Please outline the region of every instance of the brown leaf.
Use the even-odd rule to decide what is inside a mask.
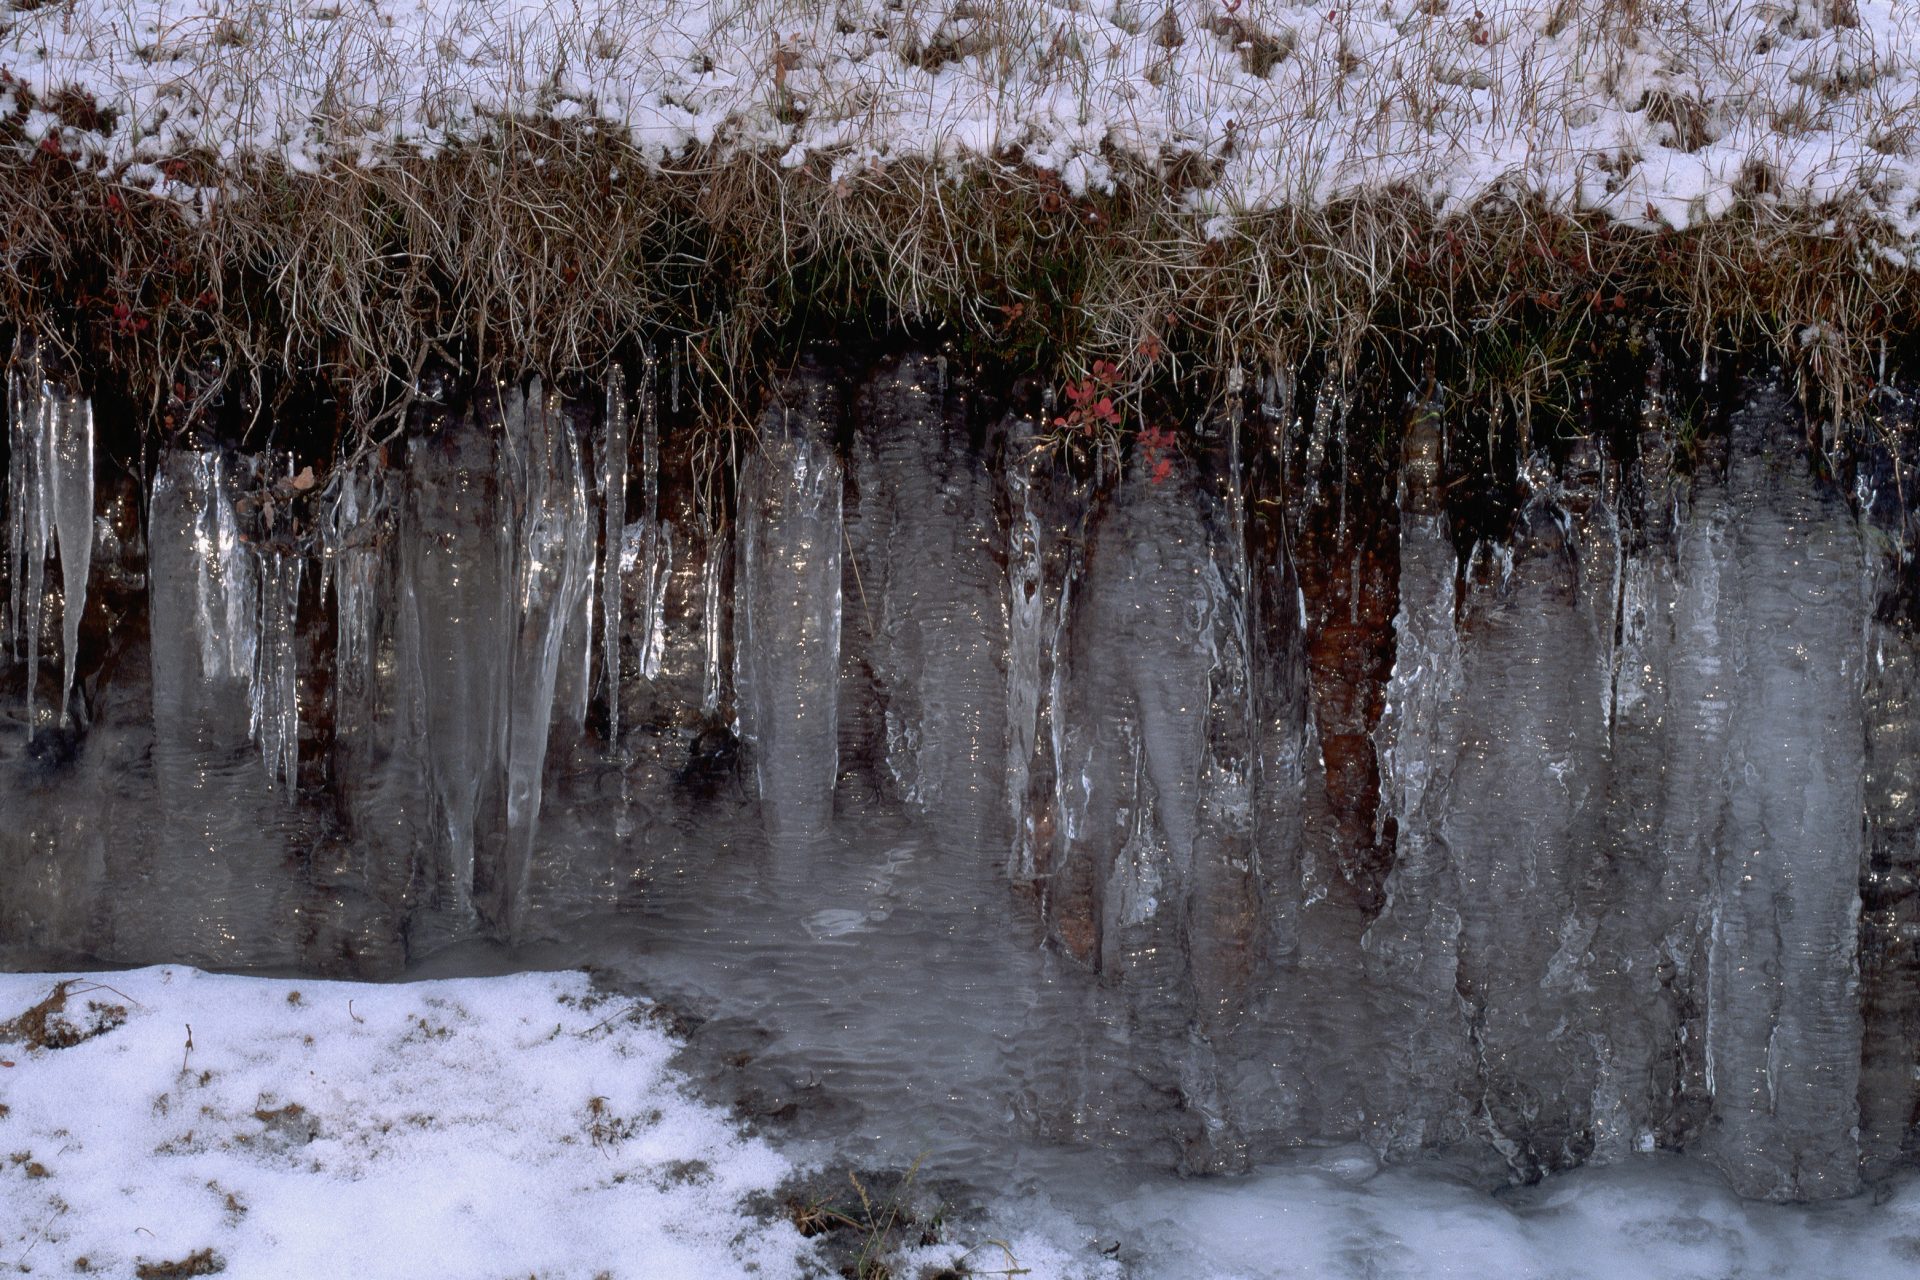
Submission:
[[[293,490],[303,492],[312,488],[317,483],[312,466],[308,465],[302,469],[300,473],[293,477],[291,482]]]

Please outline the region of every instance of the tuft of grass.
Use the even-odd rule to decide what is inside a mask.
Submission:
[[[861,1176],[855,1171],[846,1171],[847,1189],[796,1190],[788,1195],[784,1205],[787,1217],[803,1236],[825,1242],[831,1263],[846,1280],[895,1280],[897,1257],[903,1249],[940,1243],[945,1236],[945,1204],[932,1204],[915,1188],[922,1164],[918,1158],[904,1173]]]
[[[111,988],[75,979],[58,982],[47,996],[6,1022],[0,1022],[0,1042],[19,1042],[31,1049],[65,1049],[106,1033],[124,1024],[128,1013],[126,1006],[89,1000],[85,1014],[77,1018],[66,1010],[70,995]]]
[[[140,1280],[182,1280],[186,1278],[219,1274],[225,1270],[225,1262],[210,1248],[202,1248],[179,1260],[138,1262],[133,1273]]]

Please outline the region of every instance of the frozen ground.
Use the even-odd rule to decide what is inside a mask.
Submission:
[[[662,163],[697,147],[762,154],[792,166],[825,152],[837,177],[903,159],[1022,159],[1080,190],[1109,184],[1117,157],[1154,167],[1180,160],[1194,210],[1224,236],[1237,212],[1399,190],[1451,211],[1501,191],[1643,225],[1690,226],[1751,197],[1757,207],[1866,215],[1898,262],[1920,239],[1920,77],[1915,9],[1899,0],[1397,0],[1292,4],[1260,0],[518,0],[70,0],[0,13],[0,70],[36,95],[24,143],[76,155],[114,181],[205,199],[168,160],[191,148],[312,168],[334,155],[371,163],[397,151],[431,153],[476,132],[501,113],[604,122]],[[89,94],[107,114],[40,109],[68,86]],[[0,78],[0,111],[19,103]]]
[[[214,976],[183,967],[80,976],[44,1028],[16,1020],[52,992],[59,975],[0,975],[0,1273],[128,1275],[166,1263],[217,1265],[230,1277],[719,1277],[820,1275],[814,1247],[786,1223],[753,1216],[741,1202],[792,1173],[788,1160],[685,1093],[668,1060],[675,1047],[643,1002],[595,995],[580,974],[537,974],[382,986]],[[1501,1200],[1434,1173],[1382,1170],[1359,1149],[1332,1149],[1244,1180],[1136,1180],[1092,1159],[1081,1183],[996,1208],[994,1220],[1016,1229],[916,1251],[896,1262],[900,1277],[929,1276],[959,1259],[973,1274],[1045,1277],[1552,1277],[1556,1280],[1657,1280],[1662,1277],[1909,1277],[1920,1262],[1920,1186],[1813,1210],[1742,1203],[1700,1167],[1673,1158],[1581,1172]]]

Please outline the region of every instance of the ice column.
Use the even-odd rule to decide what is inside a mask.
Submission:
[[[738,726],[753,759],[766,831],[775,846],[807,841],[824,833],[830,821],[838,769],[838,696],[842,598],[842,471],[823,430],[834,408],[829,384],[804,374],[796,376],[762,418],[760,446],[741,476],[735,605],[735,674]]]
[[[1004,765],[1006,753],[1008,602],[991,483],[944,391],[943,361],[918,352],[882,363],[861,390],[856,408],[853,490],[860,500],[848,523],[863,600],[874,630],[869,657],[884,709],[885,761],[901,796],[928,819],[939,846],[971,856],[997,855],[1004,847]]]
[[[660,517],[660,463],[655,362],[650,352],[646,359],[645,374],[640,391],[642,490],[643,494],[641,558],[642,615],[640,661],[641,674],[650,681],[658,677],[664,650],[665,626],[664,598],[669,567],[670,543]]]
[[[77,656],[80,622],[84,614],[93,540],[94,459],[94,428],[90,401],[77,396],[52,393],[47,395],[49,419],[46,490],[51,501],[52,526],[57,537],[62,569],[63,680],[59,705],[60,724],[67,725]]]
[[[1464,1133],[1463,1091],[1439,1083],[1462,1081],[1467,1058],[1466,1028],[1456,1009],[1461,894],[1449,852],[1438,831],[1459,732],[1460,639],[1456,623],[1458,566],[1443,502],[1443,420],[1437,398],[1417,407],[1403,443],[1400,477],[1400,566],[1395,661],[1378,730],[1384,806],[1395,822],[1397,838],[1393,867],[1385,883],[1385,905],[1364,937],[1372,977],[1409,993],[1406,1027],[1398,1030],[1383,1068],[1386,1102],[1378,1108],[1376,1142],[1385,1149],[1412,1149]]]
[[[203,676],[209,680],[252,680],[255,671],[259,624],[258,592],[253,563],[241,538],[226,460],[217,451],[187,454],[182,467],[194,522],[192,535],[195,624]]]
[[[33,729],[44,590],[44,562],[48,551],[49,531],[45,477],[48,397],[36,352],[29,348],[17,351],[9,373],[9,574],[12,586],[12,644],[16,657],[24,650],[27,664],[27,724]]]
[[[1859,1186],[1857,1089],[1862,1035],[1855,968],[1863,828],[1865,751],[1863,691],[1868,605],[1859,526],[1840,496],[1820,490],[1798,461],[1803,439],[1798,411],[1782,394],[1765,393],[1735,416],[1731,487],[1740,515],[1735,524],[1738,576],[1733,586],[1738,684],[1730,735],[1731,787],[1712,890],[1707,1049],[1715,1119],[1708,1147],[1742,1194],[1781,1199],[1847,1195]]]
[[[709,718],[717,713],[721,702],[725,669],[723,660],[724,618],[723,575],[728,549],[726,544],[727,536],[725,529],[712,529],[707,536],[702,574],[702,637],[703,655],[701,712]]]
[[[510,550],[513,633],[507,691],[508,717],[505,745],[508,861],[505,872],[503,911],[509,931],[516,928],[530,873],[542,795],[542,783],[556,689],[570,619],[585,601],[593,579],[594,536],[582,449],[569,419],[536,379],[523,397],[517,389],[507,391],[502,408],[519,535]]]
[[[366,467],[339,472],[338,487],[329,504],[321,526],[323,591],[330,579],[336,605],[335,686],[335,720],[346,718],[348,708],[367,697],[374,640],[380,525],[389,501],[382,475]]]
[[[600,607],[603,683],[606,694],[609,744],[617,744],[620,731],[620,646],[622,599],[621,563],[625,521],[628,443],[628,413],[624,375],[617,364],[611,366],[606,380],[601,447],[599,451],[599,479],[604,516],[600,572]]]
[[[258,554],[259,620],[250,701],[250,731],[261,750],[269,779],[291,804],[296,794],[299,734],[298,724],[296,611],[304,558],[296,553],[267,549]]]
[[[424,717],[426,761],[437,816],[445,835],[447,859],[438,878],[443,905],[458,915],[469,912],[475,856],[475,828],[482,797],[502,755],[503,686],[507,678],[504,638],[509,589],[504,573],[509,520],[499,496],[500,452],[484,427],[456,422],[436,433],[413,440],[409,451],[408,498],[401,542],[403,589],[418,667],[418,698]]]
[[[1029,784],[1040,731],[1046,614],[1041,522],[1033,507],[1033,441],[1023,422],[1016,420],[1006,472],[1010,511],[1007,553],[1009,601],[1007,679],[1007,793],[1012,837],[1009,876],[1017,884],[1033,883],[1038,872],[1036,843],[1029,816]]]
[[[24,648],[27,666],[26,707],[29,728],[36,727],[40,635],[44,626],[45,564],[57,544],[61,560],[63,675],[57,711],[61,724],[68,723],[70,694],[74,682],[80,622],[84,613],[92,553],[94,428],[90,402],[48,382],[37,347],[23,341],[8,372],[9,445],[7,552],[12,590],[12,642],[16,655]]]

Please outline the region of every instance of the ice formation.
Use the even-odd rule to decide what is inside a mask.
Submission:
[[[803,362],[772,385],[739,472],[716,479],[711,442],[663,431],[651,362],[630,393],[616,378],[580,405],[531,379],[418,409],[403,447],[296,476],[284,453],[187,446],[153,452],[144,528],[85,503],[88,407],[21,359],[11,380],[7,528],[8,671],[31,672],[61,607],[70,745],[50,750],[52,678],[17,685],[38,733],[0,735],[0,792],[22,819],[0,831],[0,953],[392,972],[465,939],[553,940],[595,912],[764,892],[770,965],[917,926],[911,953],[978,964],[952,984],[1005,1002],[962,1039],[1014,1055],[995,1106],[1041,1136],[1107,1144],[1191,1172],[1247,1169],[1309,1142],[1359,1144],[1393,1159],[1464,1150],[1522,1180],[1672,1149],[1711,1159],[1742,1195],[1790,1201],[1844,1196],[1914,1154],[1911,753],[1915,643],[1895,608],[1905,581],[1891,457],[1861,462],[1857,492],[1799,465],[1805,425],[1786,393],[1762,379],[1734,389],[1728,431],[1694,439],[1689,474],[1659,362],[1612,433],[1569,434],[1525,455],[1499,522],[1451,507],[1462,423],[1437,384],[1361,423],[1367,397],[1337,369],[1249,377],[1165,459],[1064,463],[1034,401],[978,406],[939,353],[908,349],[852,371]],[[122,621],[74,639],[91,573]],[[898,974],[831,971],[838,992]]]
[[[57,547],[61,572],[61,684],[52,711],[62,728],[69,723],[82,617],[85,612],[93,541],[94,483],[94,432],[91,401],[50,381],[39,345],[22,338],[7,373],[9,433],[7,572],[12,584],[9,641],[16,653],[26,653],[26,723],[35,728],[41,641],[45,614],[45,567]]]

